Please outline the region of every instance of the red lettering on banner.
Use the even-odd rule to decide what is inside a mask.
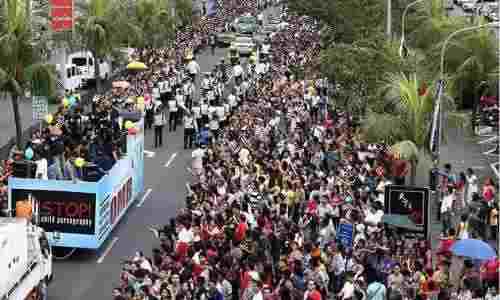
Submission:
[[[129,203],[131,196],[131,192],[132,180],[130,177],[126,182],[121,185],[119,190],[115,190],[111,205],[112,212],[111,217],[111,223],[114,224],[120,215],[127,207]]]
[[[74,14],[73,5],[73,0],[50,0],[51,11],[50,16],[52,17],[51,26],[52,30],[58,32],[58,31],[71,30],[73,27]]]
[[[91,208],[89,204],[85,203],[70,201],[71,202],[48,201],[43,201],[40,205],[41,211],[42,209],[42,214],[52,216],[59,217],[82,218],[90,218]]]
[[[73,217],[73,218],[78,216],[79,211],[77,203],[71,202],[66,205],[65,214],[66,217]]]
[[[67,18],[71,18],[73,14],[73,10],[72,7],[53,7],[51,11],[51,17],[54,18],[61,18],[65,17]]]

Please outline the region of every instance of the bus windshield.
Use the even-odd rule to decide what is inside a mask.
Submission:
[[[72,64],[73,64],[77,66],[84,66],[88,63],[87,62],[86,58],[82,57],[77,57],[72,59]]]

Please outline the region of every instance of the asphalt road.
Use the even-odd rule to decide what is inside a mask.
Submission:
[[[185,189],[185,183],[189,180],[186,169],[190,163],[191,151],[183,150],[183,135],[182,126],[173,133],[164,132],[164,147],[157,149],[153,149],[152,131],[146,131],[145,150],[156,152],[153,158],[145,157],[145,192],[151,190],[140,207],[136,207],[142,200],[141,196],[130,209],[128,214],[114,230],[107,242],[98,252],[88,251],[79,251],[67,260],[54,260],[54,280],[49,287],[49,300],[110,299],[113,286],[117,285],[119,281],[120,264],[123,259],[132,256],[136,250],[143,250],[148,256],[155,241],[147,226],[166,224],[171,217],[175,216],[177,210],[184,205]],[[451,162],[457,167],[457,171],[469,166],[474,166],[480,170],[487,170],[489,162],[479,155],[481,150],[477,144],[464,141],[462,133],[456,132],[450,137],[448,145],[443,147],[442,162]],[[209,51],[204,51],[198,55],[198,61],[203,72],[211,70],[214,66],[225,53],[227,49],[216,49],[216,56],[211,56]],[[426,185],[426,175],[419,177],[419,183]],[[419,173],[426,174],[426,168],[423,164]]]
[[[151,250],[151,246],[154,242],[152,234],[147,230],[148,226],[156,224],[160,225],[167,224],[169,220],[184,203],[185,191],[185,184],[188,179],[186,168],[189,164],[191,152],[183,149],[183,140],[182,125],[174,133],[164,133],[164,147],[153,150],[153,132],[150,130],[146,132],[145,144],[144,149],[150,151],[156,151],[153,158],[145,157],[145,191],[152,189],[140,208],[134,205],[109,238],[107,243],[102,247],[100,252],[83,251],[77,252],[68,260],[60,261],[55,261],[54,273],[55,278],[49,289],[49,299],[53,300],[100,299],[110,298],[112,287],[119,279],[120,263],[122,259],[132,256],[136,250],[144,250],[148,255]],[[202,71],[209,71],[218,60],[211,56],[205,51],[198,58]],[[225,51],[221,49],[217,49],[216,56],[221,56]],[[102,258],[102,263],[96,263]],[[139,198],[137,204],[143,199]]]
[[[153,130],[146,131],[144,150],[156,152],[153,158],[145,157],[145,198],[140,208],[143,197],[139,197],[102,247],[97,253],[92,251],[78,251],[67,260],[54,260],[54,280],[49,287],[49,300],[110,299],[113,286],[119,283],[120,264],[122,260],[133,255],[137,250],[143,250],[146,255],[150,255],[152,247],[156,242],[148,228],[150,226],[167,224],[170,218],[176,216],[176,211],[184,206],[185,190],[185,185],[189,178],[186,168],[190,166],[191,160],[191,150],[183,150],[183,129],[180,125],[175,133],[164,132],[164,147],[153,150]],[[213,57],[208,49],[196,55],[202,72],[211,71],[214,66],[228,50],[218,48]]]

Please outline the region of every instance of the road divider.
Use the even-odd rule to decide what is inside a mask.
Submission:
[[[149,158],[153,158],[155,156],[155,152],[146,150],[143,150],[145,156],[147,156]]]
[[[140,201],[138,202],[137,207],[141,207],[144,203],[145,201],[152,191],[151,187],[150,189],[147,190],[144,194]]]
[[[177,152],[175,153],[173,153],[169,159],[164,165],[164,167],[169,167],[172,163],[176,157],[177,156]]]
[[[118,237],[114,237],[110,242],[103,253],[101,255],[97,261],[97,264],[101,264],[109,253],[110,253],[112,249],[119,239]]]

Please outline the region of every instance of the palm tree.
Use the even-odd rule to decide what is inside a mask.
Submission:
[[[127,28],[123,27],[124,21],[120,17],[124,15],[120,10],[121,7],[117,0],[87,0],[89,1],[74,3],[81,16],[77,18],[75,26],[76,31],[82,36],[84,45],[92,52],[95,62],[96,88],[99,93],[101,86],[99,62],[112,51],[117,42],[119,36],[118,32],[127,32]]]
[[[175,26],[174,19],[169,11],[169,6],[167,1],[161,0],[138,0],[135,7],[136,10],[134,18],[134,25],[140,37],[136,42],[138,47],[147,47],[158,48],[163,47],[170,41],[172,41],[175,36]]]
[[[381,90],[381,95],[388,101],[392,103],[393,111],[379,113],[370,111],[362,129],[364,135],[368,142],[378,142],[382,141],[391,146],[392,152],[397,154],[402,159],[409,161],[411,165],[411,184],[415,184],[416,176],[416,169],[421,154],[428,155],[428,141],[430,129],[433,106],[432,92],[427,89],[422,93],[422,88],[426,83],[422,81],[414,73],[408,76],[403,73],[389,73],[384,85]],[[443,97],[443,106],[446,113],[446,123],[443,128],[457,127],[464,120],[454,113],[453,101],[448,97]]]
[[[38,54],[35,50],[35,45],[32,40],[31,21],[31,16],[27,16],[26,6],[30,3],[26,0],[5,0],[3,4],[0,16],[0,90],[6,93],[10,96],[12,102],[16,132],[16,143],[18,148],[22,150],[22,125],[19,110],[18,99],[24,95],[26,90],[31,87],[34,88],[33,93],[39,95],[49,96],[54,87],[54,70],[52,66],[45,64],[39,63]]]
[[[193,4],[192,0],[174,0],[175,2],[175,17],[177,24],[177,28],[182,28],[186,26],[191,24],[192,20],[193,12]]]
[[[487,27],[479,30],[464,34],[451,41],[446,52],[446,64],[445,73],[450,74],[454,94],[453,96],[461,98],[469,92],[467,97],[463,99],[472,99],[472,103],[462,103],[469,107],[472,106],[473,110],[472,116],[474,120],[478,107],[479,99],[486,90],[482,87],[496,87],[498,80],[499,61],[498,54],[499,48],[497,39]],[[485,19],[476,19],[479,25],[486,24]],[[439,51],[442,44],[438,44]]]
[[[425,51],[433,48],[438,43],[445,39],[448,34],[464,26],[467,23],[465,17],[454,16],[449,18],[445,13],[444,1],[440,0],[427,0],[419,3],[415,6],[415,14],[408,14],[407,22],[408,34],[410,45],[414,47]]]

